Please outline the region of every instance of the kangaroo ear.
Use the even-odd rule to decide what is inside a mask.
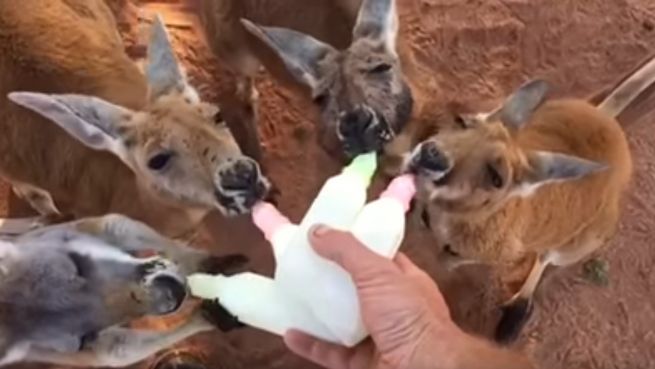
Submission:
[[[529,164],[528,173],[522,182],[517,184],[516,193],[523,196],[529,196],[538,188],[548,183],[574,180],[582,178],[588,175],[602,171],[609,167],[605,164],[588,160],[573,156],[562,154],[540,151],[538,151],[530,154],[528,158]]]
[[[188,83],[183,69],[179,64],[172,46],[168,32],[160,15],[156,15],[152,26],[150,40],[148,48],[148,58],[146,70],[146,74],[150,90],[150,100],[153,101],[162,96],[176,92],[184,94],[194,102],[198,102],[200,100],[197,93]]]
[[[284,28],[260,26],[242,18],[242,23],[247,30],[261,40],[267,45],[280,57],[289,73],[299,82],[304,84],[314,91],[318,85],[318,81],[323,77],[323,73],[320,67],[322,61],[331,55],[338,52],[333,47],[305,34]]]
[[[527,82],[516,90],[503,104],[499,109],[488,117],[487,120],[500,120],[506,126],[511,129],[519,129],[530,121],[532,115],[546,99],[548,93],[550,88],[547,82],[538,79]]]
[[[395,0],[364,0],[361,6],[359,14],[353,32],[354,39],[365,38],[382,42],[386,47],[388,51],[395,53],[396,47],[396,40],[399,28],[399,22]]]
[[[49,119],[61,127],[69,134],[90,148],[112,152],[128,164],[127,157],[127,151],[122,138],[128,132],[126,123],[130,121],[134,113],[130,110],[110,103],[99,98],[81,95],[65,94],[47,94],[27,92],[13,92],[8,95],[9,99],[15,103],[33,111]]]

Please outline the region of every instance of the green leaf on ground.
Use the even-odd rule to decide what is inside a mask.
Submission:
[[[588,281],[596,285],[605,287],[609,285],[609,263],[606,261],[594,258],[586,262],[583,266],[583,277]]]

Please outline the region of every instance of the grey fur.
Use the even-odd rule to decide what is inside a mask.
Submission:
[[[116,327],[147,315],[160,315],[172,312],[178,308],[184,298],[185,276],[210,258],[207,254],[183,247],[161,236],[143,224],[119,215],[110,215],[35,229],[22,234],[0,237],[0,365],[21,361],[28,361],[77,366],[123,366],[132,364],[176,342],[200,331],[211,329],[212,325],[195,316],[181,326],[168,332],[147,333]],[[172,258],[176,263],[162,256],[147,258],[136,258],[133,253],[153,248],[157,252]],[[161,283],[164,278],[169,284]]]

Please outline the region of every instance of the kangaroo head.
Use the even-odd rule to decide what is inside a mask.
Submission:
[[[28,342],[41,348],[62,352],[75,352],[104,329],[129,322],[148,315],[161,315],[175,312],[186,298],[185,276],[181,274],[176,264],[166,259],[158,257],[139,259],[97,238],[66,230],[55,230],[15,242],[0,242],[0,248],[3,255],[0,263],[3,282],[0,288],[0,301],[3,311],[3,329],[13,342]]]
[[[266,43],[281,58],[292,77],[309,88],[313,100],[320,111],[321,121],[319,128],[321,145],[328,151],[340,157],[350,157],[361,153],[379,150],[399,132],[410,118],[413,100],[410,89],[405,81],[396,49],[396,40],[399,23],[394,0],[364,0],[354,27],[351,45],[345,50],[339,50],[308,35],[282,28],[257,26],[247,21],[243,21],[247,29]]]
[[[122,160],[134,173],[139,185],[152,195],[170,204],[193,209],[218,209],[228,215],[245,213],[268,192],[269,184],[255,161],[243,155],[222,118],[219,110],[216,106],[200,101],[197,93],[188,83],[184,73],[177,61],[163,22],[158,16],[153,27],[149,50],[147,76],[150,89],[149,102],[141,111],[134,111],[91,96],[79,95],[55,95],[27,92],[15,92],[8,95],[11,100],[48,118],[60,126],[72,136],[93,149],[109,151]]]
[[[430,204],[435,205],[443,212],[477,212],[496,209],[514,196],[530,196],[541,186],[551,183],[578,179],[605,168],[603,164],[564,154],[524,149],[517,140],[523,129],[530,124],[532,114],[546,98],[548,87],[544,81],[535,80],[525,84],[506,100],[502,106],[492,113],[466,116],[458,114],[436,134],[417,146],[408,160],[409,169],[417,173],[422,188],[429,196]]]

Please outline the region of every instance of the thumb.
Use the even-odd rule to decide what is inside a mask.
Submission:
[[[337,264],[345,270],[356,280],[361,279],[363,274],[370,275],[370,273],[399,273],[399,270],[392,261],[386,259],[370,250],[352,235],[351,233],[337,230],[321,225],[311,228],[309,239],[315,251],[321,256]]]

